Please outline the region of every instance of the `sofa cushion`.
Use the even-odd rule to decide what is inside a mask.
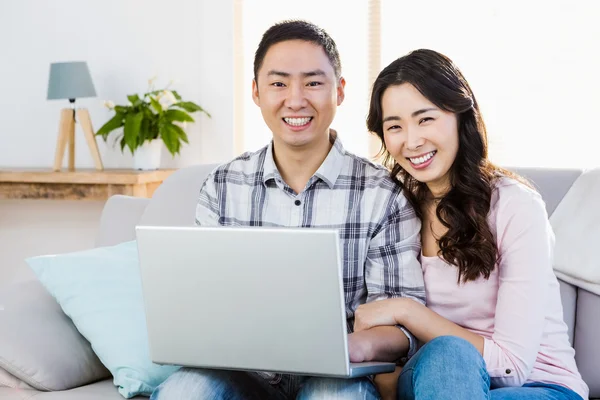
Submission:
[[[123,399],[114,386],[111,380],[105,380],[99,382],[65,391],[55,392],[41,392],[34,390],[17,390],[5,388],[0,388],[0,399],[5,400],[23,400],[27,399],[42,400],[116,400]],[[141,399],[144,397],[135,397],[135,399]]]
[[[23,381],[17,378],[13,375],[9,373],[4,369],[0,368],[0,388],[4,387],[16,389],[33,389],[32,387]]]
[[[578,178],[550,218],[551,224],[556,236],[556,242],[554,260],[554,268],[559,278],[595,294],[600,295],[600,264],[596,252],[596,248],[600,234],[600,186],[600,169],[587,171]]]
[[[6,386],[26,388],[19,380],[38,390],[50,391],[70,389],[106,378],[110,375],[94,353],[89,343],[77,330],[70,319],[62,311],[57,303],[37,280],[14,283],[0,290],[0,356],[0,365],[7,373],[2,374]]]
[[[114,382],[122,396],[128,398],[140,394],[148,395],[173,372],[179,368],[174,366],[161,366],[151,362],[149,351],[136,242],[130,241],[118,245],[59,255],[34,257],[26,260],[42,283],[57,300],[65,313],[70,317],[81,334],[89,340],[95,352],[114,377]]]

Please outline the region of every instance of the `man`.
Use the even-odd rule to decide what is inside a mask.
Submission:
[[[352,362],[375,361],[396,361],[415,352],[416,342],[412,335],[402,327],[380,327],[352,334],[354,310],[363,302],[405,295],[424,302],[423,277],[418,259],[420,223],[386,170],[345,151],[336,132],[330,128],[337,109],[344,99],[345,80],[341,75],[340,59],[335,43],[323,29],[304,21],[287,21],[273,26],[265,32],[255,54],[252,93],[273,136],[271,144],[254,153],[247,153],[215,169],[206,180],[201,190],[196,215],[197,225],[285,226],[290,227],[333,227],[339,229],[342,242],[349,353]],[[152,399],[202,399],[377,398],[377,391],[370,379],[331,379],[267,373],[195,369],[182,369],[173,375],[154,392]]]

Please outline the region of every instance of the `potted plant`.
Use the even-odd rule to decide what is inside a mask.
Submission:
[[[181,96],[174,90],[169,90],[172,80],[164,89],[154,90],[155,77],[149,81],[148,91],[141,96],[137,94],[128,95],[129,105],[115,105],[110,101],[105,102],[105,106],[115,111],[115,115],[98,130],[96,135],[102,137],[106,143],[111,132],[119,128],[124,127],[115,140],[120,142],[120,150],[124,153],[125,147],[129,148],[134,158],[134,169],[159,169],[161,154],[161,139],[169,152],[174,156],[180,152],[182,142],[189,143],[185,130],[187,122],[195,122],[194,118],[190,114],[197,112],[203,112],[210,118],[209,113],[192,101],[183,101]]]

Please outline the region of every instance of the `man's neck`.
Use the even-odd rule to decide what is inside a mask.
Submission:
[[[309,147],[293,148],[283,145],[274,141],[273,146],[273,155],[274,161],[284,181],[298,194],[302,192],[310,179],[323,163],[332,147],[329,136],[325,136],[323,140],[318,142]]]

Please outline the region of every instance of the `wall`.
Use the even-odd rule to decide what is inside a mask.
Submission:
[[[126,102],[126,95],[146,90],[148,78],[158,75],[158,84],[165,84],[171,79],[176,80],[175,88],[187,99],[195,101],[211,113],[212,119],[199,115],[197,123],[188,126],[190,145],[183,148],[180,156],[173,158],[164,150],[161,167],[181,167],[198,163],[225,161],[233,156],[233,55],[232,46],[233,2],[202,0],[104,0],[100,2],[69,0],[23,0],[0,2],[0,85],[0,169],[29,167],[50,168],[53,163],[60,109],[68,105],[66,101],[46,101],[46,94],[50,62],[87,60],[98,97],[78,100],[77,104],[88,109],[96,130],[113,114],[101,106],[103,100],[111,100],[118,104]],[[0,285],[24,265],[22,259],[27,256],[54,251],[68,251],[88,247],[92,244],[102,203],[51,201],[0,201]],[[126,154],[99,139],[98,143],[105,168],[131,168],[132,155]],[[76,168],[92,168],[93,162],[81,131],[76,131]]]

